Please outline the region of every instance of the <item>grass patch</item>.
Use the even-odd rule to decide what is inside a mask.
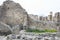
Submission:
[[[51,32],[49,33],[56,32],[58,31],[54,29],[52,30],[47,29],[43,30],[33,29],[27,29],[26,32],[31,32],[40,33]]]

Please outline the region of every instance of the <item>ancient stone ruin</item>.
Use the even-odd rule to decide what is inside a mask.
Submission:
[[[57,15],[54,17],[55,19],[52,21],[52,15],[48,16],[48,20],[47,17],[46,18],[41,16],[39,17],[37,15],[31,15],[27,13],[27,11],[19,3],[15,3],[14,1],[11,0],[7,0],[3,2],[3,4],[2,5],[0,5],[0,32],[2,32],[2,33],[7,33],[7,32],[10,32],[10,33],[16,33],[16,34],[19,33],[20,30],[24,30],[29,28],[32,28],[32,29],[39,29],[39,30],[43,30],[43,29],[56,29],[57,30],[57,27],[59,28],[59,26],[56,25],[58,20],[60,18],[60,15],[59,18],[57,19]],[[56,14],[58,14],[56,13]],[[52,12],[51,13],[52,13]],[[55,17],[56,17],[56,18]],[[56,20],[55,19],[56,19]],[[9,34],[9,33],[8,33]]]

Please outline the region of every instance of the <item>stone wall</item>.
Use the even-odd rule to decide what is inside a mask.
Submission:
[[[48,21],[48,17],[38,16],[37,15],[27,14],[26,10],[19,4],[14,2],[14,1],[8,0],[3,2],[3,5],[0,6],[0,21],[6,24],[6,25],[9,25],[11,28],[13,28],[13,26],[15,26],[15,25],[20,25],[20,28],[22,28],[22,29],[35,28],[35,29],[39,29],[40,30],[48,28],[47,29],[56,29],[58,27],[55,25],[55,21],[52,20],[52,18],[53,16],[51,15],[49,16],[49,21]],[[15,32],[19,31],[19,29],[17,29],[17,30],[15,29],[14,30],[16,30]],[[60,16],[59,16],[59,20],[60,20]],[[51,18],[51,21],[50,21],[50,18]],[[58,20],[57,17],[56,18]],[[54,20],[56,20],[53,18]],[[52,16],[52,17],[51,16]],[[21,26],[22,25],[22,26]]]

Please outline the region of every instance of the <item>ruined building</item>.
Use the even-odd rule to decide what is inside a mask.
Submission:
[[[5,0],[7,1],[4,1],[2,5],[0,7],[0,32],[5,34],[6,33],[8,32],[9,35],[9,31],[11,33],[16,33],[16,35],[19,31],[24,29],[24,30],[29,28],[42,30],[45,29],[57,29],[57,26],[60,27],[59,24],[60,26],[59,22],[60,24],[60,12],[55,13],[55,14],[54,18],[51,11],[50,13],[51,14],[45,17],[41,16],[40,16],[29,14],[28,14],[24,8],[18,3],[13,2],[15,1],[9,0]]]

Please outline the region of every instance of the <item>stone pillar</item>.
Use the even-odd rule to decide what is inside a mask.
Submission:
[[[48,19],[49,21],[53,21],[53,16],[52,15],[53,13],[51,11],[49,16],[48,14]]]

